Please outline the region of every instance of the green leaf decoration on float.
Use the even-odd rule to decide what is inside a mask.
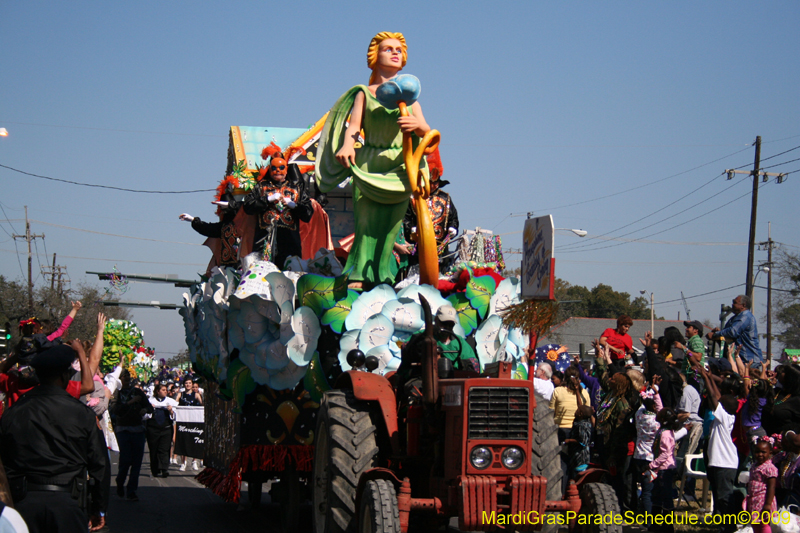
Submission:
[[[488,312],[491,298],[495,291],[496,287],[496,282],[491,276],[485,275],[483,276],[471,277],[466,287],[466,296],[473,308],[477,311],[480,318],[485,318]]]
[[[478,325],[478,311],[472,307],[469,299],[462,293],[454,293],[446,299],[455,309],[458,315],[460,325],[462,326],[466,337],[469,335],[475,330]]]
[[[323,312],[331,308],[335,305],[337,300],[344,298],[347,294],[347,280],[346,276],[341,276],[334,278],[321,276],[314,274],[305,274],[298,279],[297,284],[297,293],[300,306],[308,306],[313,310],[317,317],[321,317]]]
[[[312,400],[316,402],[320,402],[324,392],[331,389],[325,376],[323,371],[318,352],[315,352],[305,374],[303,381],[304,388],[309,394]]]
[[[339,334],[344,333],[345,321],[350,313],[354,302],[359,296],[358,292],[348,288],[346,297],[336,302],[333,307],[324,312],[321,318],[321,324],[324,326],[330,326],[333,331]]]
[[[234,412],[240,413],[245,400],[246,395],[252,393],[256,387],[256,383],[252,378],[250,369],[243,363],[237,359],[230,363],[228,370],[227,383],[229,384],[229,388],[219,390],[223,395],[233,399],[234,403]]]

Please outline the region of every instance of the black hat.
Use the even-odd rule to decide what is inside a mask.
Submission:
[[[32,359],[30,364],[36,371],[40,377],[51,376],[57,376],[61,373],[69,369],[77,356],[76,352],[68,345],[61,344],[43,351],[35,355]]]
[[[716,369],[718,374],[727,371],[733,371],[729,361],[724,358],[718,358],[710,357],[706,360],[710,370]]]
[[[686,327],[690,326],[696,328],[698,331],[698,335],[702,336],[703,334],[704,328],[703,324],[698,321],[684,321],[683,323]]]

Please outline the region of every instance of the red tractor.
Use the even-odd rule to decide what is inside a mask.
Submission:
[[[551,530],[576,525],[579,514],[620,513],[612,488],[599,482],[601,471],[586,472],[578,484],[571,482],[562,497],[562,475],[557,434],[550,409],[544,401],[537,402],[532,381],[511,379],[511,363],[496,363],[482,373],[453,371],[446,357],[438,357],[428,303],[423,301],[426,323],[424,337],[414,345],[420,350],[416,357],[404,351],[403,358],[417,359],[410,376],[397,374],[382,376],[370,372],[377,367],[377,361],[364,360],[365,369],[345,372],[337,379],[335,389],[325,393],[318,413],[313,481],[313,520],[316,533],[361,532],[400,532],[444,526],[457,516],[459,529],[469,531],[509,530],[526,531]],[[584,529],[622,532],[620,526],[600,526]]]

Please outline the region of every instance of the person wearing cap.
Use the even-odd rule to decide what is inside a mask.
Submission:
[[[706,335],[709,340],[732,339],[734,343],[741,346],[740,356],[744,361],[761,363],[763,359],[762,351],[759,346],[758,333],[756,320],[751,311],[752,300],[745,295],[739,295],[732,302],[732,308],[734,315],[726,324],[722,330],[715,327]]]
[[[0,455],[8,477],[17,510],[25,520],[30,532],[86,532],[89,522],[89,516],[83,506],[87,493],[86,480],[87,471],[97,487],[101,484],[105,473],[107,455],[104,442],[94,412],[65,391],[72,373],[71,364],[82,349],[80,341],[73,341],[70,346],[60,345],[44,351],[33,357],[30,364],[36,371],[40,384],[27,393],[7,411],[0,421]],[[93,516],[99,514],[101,502],[93,500],[91,512]]]
[[[451,305],[443,305],[437,312],[434,318],[433,329],[433,334],[436,341],[439,354],[453,362],[454,370],[471,370],[479,372],[480,368],[474,349],[464,338],[459,336],[452,331],[458,319],[456,310]],[[402,361],[397,373],[399,377],[399,383],[403,384],[419,376],[412,376],[412,364],[421,362],[421,345],[425,337],[425,331],[413,336],[402,350]]]
[[[476,354],[471,345],[462,337],[454,333],[453,330],[458,320],[456,309],[449,305],[443,305],[437,312],[434,323],[434,336],[442,356],[446,357],[453,362],[454,369],[459,370],[472,370],[479,371],[479,366]]]
[[[703,390],[703,384],[702,377],[698,371],[692,366],[690,359],[694,359],[700,366],[705,367],[706,361],[706,348],[702,338],[704,326],[698,321],[684,321],[685,333],[687,340],[685,346],[681,343],[675,344],[678,348],[684,350],[686,357],[684,358],[682,370],[687,379],[687,384],[692,386],[701,394]]]

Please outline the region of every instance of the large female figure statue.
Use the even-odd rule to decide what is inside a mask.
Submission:
[[[321,191],[327,192],[352,175],[355,219],[355,236],[346,267],[353,282],[392,283],[394,278],[391,271],[392,248],[401,226],[409,201],[411,189],[403,160],[403,133],[412,133],[415,149],[420,138],[431,129],[425,121],[419,102],[410,106],[410,116],[400,117],[400,111],[387,109],[378,102],[375,95],[378,86],[394,77],[406,65],[407,51],[405,39],[401,33],[381,32],[372,39],[368,48],[367,63],[372,72],[368,86],[360,85],[349,90],[338,100],[331,110],[321,134],[317,172]],[[364,144],[356,154],[355,146],[363,127]],[[423,160],[420,171],[428,173]],[[343,129],[349,113],[350,117],[349,125]]]

